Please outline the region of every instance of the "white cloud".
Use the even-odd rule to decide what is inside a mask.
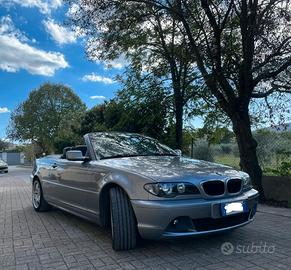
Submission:
[[[90,96],[90,99],[94,99],[92,100],[96,99],[103,100],[107,98],[104,96]]]
[[[8,113],[11,111],[6,107],[0,107],[0,113]]]
[[[84,75],[82,78],[83,82],[84,81],[101,82],[105,84],[112,84],[116,82],[112,79],[108,77],[101,76],[94,73],[90,73],[92,74]]]
[[[64,55],[60,53],[56,52],[48,52],[34,47],[29,44],[28,38],[23,35],[19,30],[15,29],[10,17],[6,16],[1,18],[0,23],[0,69],[9,72],[15,72],[21,69],[27,70],[29,73],[47,76],[53,76],[56,70],[63,68],[65,68],[69,66],[65,59]],[[33,43],[33,40],[30,42]]]
[[[115,69],[122,69],[123,67],[122,63],[120,63],[112,61],[113,62],[107,63],[106,63],[104,68],[105,70],[112,69],[112,68]]]
[[[80,5],[76,3],[72,3],[72,5],[71,3],[67,12],[66,11],[66,16],[69,17],[75,17],[77,14],[79,10],[80,12]]]
[[[10,16],[8,15],[6,16],[1,17],[0,22],[0,35],[8,35],[17,37],[20,40],[27,43],[28,39],[22,32],[17,29],[16,29]]]
[[[128,63],[126,60],[125,56],[123,55],[120,56],[120,57],[114,60],[108,61],[104,63],[104,68],[105,70],[110,69],[119,69],[119,70],[125,67]]]
[[[52,39],[56,41],[57,43],[61,45],[64,44],[75,43],[76,41],[77,36],[76,36],[75,32],[71,31],[67,28],[60,25],[54,22],[54,20],[50,19],[46,21],[43,21],[43,23],[47,32],[51,35]]]
[[[103,52],[102,47],[103,49],[103,45],[99,39],[89,38],[87,43],[90,44],[89,48],[94,48],[94,53],[93,55],[89,55],[90,60],[94,61],[98,64],[104,65],[103,66],[104,70],[114,69],[118,69],[120,70],[129,64],[127,60],[125,55],[121,55],[117,58],[113,60],[108,60],[104,61],[102,58]],[[79,28],[75,30],[78,32],[78,36],[84,36],[86,31],[80,28]]]
[[[27,8],[38,8],[42,14],[50,14],[52,10],[56,9],[62,6],[63,2],[62,0],[0,0],[0,4],[1,4],[8,7],[16,4]]]

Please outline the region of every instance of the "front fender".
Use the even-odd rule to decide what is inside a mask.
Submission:
[[[139,199],[148,200],[149,198],[149,194],[144,188],[144,184],[152,182],[152,180],[133,173],[126,173],[126,174],[119,172],[112,172],[107,175],[103,177],[103,178],[99,183],[99,187],[100,193],[106,186],[111,185],[117,185],[121,187],[127,194],[130,199],[132,200]]]

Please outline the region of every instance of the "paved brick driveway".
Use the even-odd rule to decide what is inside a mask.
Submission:
[[[276,209],[272,213],[266,207],[258,213],[255,222],[228,234],[173,241],[142,241],[136,250],[124,252],[112,252],[109,232],[93,224],[58,210],[39,214],[33,211],[30,200],[30,184],[28,180],[29,170],[17,168],[13,168],[8,175],[0,175],[0,269],[231,269],[291,269],[291,210],[280,211]],[[231,255],[222,255],[221,246],[224,242],[230,242],[223,250]]]

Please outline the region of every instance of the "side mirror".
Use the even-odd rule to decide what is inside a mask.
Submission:
[[[182,156],[182,151],[180,149],[176,149],[174,150],[178,156]]]
[[[84,161],[88,160],[88,158],[84,156],[83,155],[81,151],[79,150],[71,150],[66,152],[66,159],[72,161]]]

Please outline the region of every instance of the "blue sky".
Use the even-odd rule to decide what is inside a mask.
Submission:
[[[38,87],[45,82],[53,82],[66,84],[72,88],[89,108],[112,97],[119,86],[114,80],[115,75],[122,73],[124,65],[123,61],[113,61],[109,69],[105,63],[97,62],[92,62],[86,59],[84,48],[84,40],[78,38],[67,28],[63,24],[66,19],[66,14],[69,8],[60,0],[0,0],[0,138],[4,138],[11,113],[19,103],[23,101],[27,98],[30,91]]]

